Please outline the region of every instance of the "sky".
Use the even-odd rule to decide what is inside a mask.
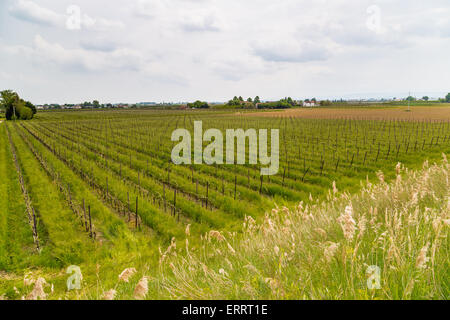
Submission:
[[[0,90],[11,89],[18,92],[20,96],[35,103],[78,103],[95,99],[103,103],[155,101],[168,102],[203,100],[208,101],[227,101],[234,96],[253,97],[258,95],[264,100],[274,100],[288,96],[299,99],[406,97],[409,92],[418,97],[427,95],[439,97],[450,91],[450,2],[446,0],[277,0],[33,0],[0,0]]]

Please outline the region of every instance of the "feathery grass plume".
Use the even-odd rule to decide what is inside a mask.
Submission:
[[[337,220],[340,224],[344,234],[344,236],[349,242],[353,239],[355,231],[356,231],[356,223],[354,219],[353,218],[353,208],[351,204],[345,207],[345,213],[340,216]]]
[[[414,288],[415,280],[416,279],[412,278],[411,279],[408,283],[405,289],[404,293],[404,297],[405,299],[409,298],[409,297],[411,294]]]
[[[416,268],[420,269],[424,269],[428,266],[426,265],[429,260],[428,256],[427,258],[427,253],[429,245],[429,241],[420,251],[418,256],[416,260]]]
[[[324,249],[324,256],[327,262],[330,263],[333,257],[334,257],[337,250],[339,246],[339,244],[332,242]]]
[[[327,235],[326,231],[321,228],[315,228],[314,231],[318,233],[321,237],[326,238],[327,236]]]
[[[402,163],[398,162],[395,168],[396,170],[396,174],[399,175],[400,175],[401,171],[401,164]]]
[[[142,277],[136,286],[134,292],[134,298],[137,299],[144,299],[148,292],[148,278],[144,276],[145,277]]]
[[[191,226],[189,223],[186,227],[185,232],[186,236],[188,236],[189,238],[190,234],[190,226]]]
[[[211,230],[209,233],[209,239],[216,239],[218,241],[224,241],[225,239],[225,238],[219,231]]]
[[[231,270],[233,270],[233,266],[229,259],[225,258],[225,261],[228,265]]]
[[[117,290],[112,289],[111,290],[104,292],[103,299],[104,300],[114,300],[117,292],[115,291]]]
[[[279,255],[279,251],[280,251],[279,247],[275,245],[274,248],[275,255],[279,256],[277,255]]]
[[[228,242],[227,245],[230,251],[233,255],[237,252],[235,250]]]
[[[358,226],[359,231],[358,238],[362,238],[364,235],[366,228],[367,220],[365,215],[364,215],[359,219]]]
[[[336,182],[334,180],[332,184],[333,193],[335,196],[338,192],[338,190],[336,186]]]
[[[243,225],[244,230],[247,231],[251,232],[254,231],[256,222],[251,216],[245,216],[244,222]]]
[[[382,171],[378,171],[376,174],[378,179],[379,179],[380,183],[384,183],[385,182],[384,173]]]
[[[136,269],[134,268],[127,268],[122,271],[122,273],[117,277],[119,277],[119,281],[129,282],[129,279],[136,273]]]
[[[33,290],[31,291],[29,295],[27,295],[26,300],[46,300],[47,296],[47,295],[45,292],[43,287],[46,283],[45,279],[40,277],[39,277],[35,283]]]

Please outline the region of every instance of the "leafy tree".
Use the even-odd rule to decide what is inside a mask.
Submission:
[[[250,96],[247,100],[247,102],[253,102],[252,98]]]
[[[100,104],[98,100],[94,100],[92,103],[93,107],[95,108],[99,108],[100,106]]]
[[[198,100],[193,103],[189,103],[186,105],[190,108],[202,109],[209,108],[209,104],[207,102],[203,102],[199,100]]]
[[[19,97],[17,93],[11,90],[7,90],[0,92],[0,106],[5,109],[5,115],[7,120],[19,119],[24,120],[28,120],[33,118],[34,113],[32,107],[31,109],[32,104],[23,100]]]
[[[425,101],[428,101],[429,99],[429,97],[428,96],[424,96],[422,99]]]
[[[32,119],[34,114],[32,110],[33,109],[31,109],[27,107],[22,107],[24,108],[19,109],[20,119],[23,120],[28,120]]]
[[[445,98],[445,101],[449,103],[450,103],[450,93],[448,93]]]
[[[408,101],[412,102],[416,100],[414,97],[410,96],[409,95],[406,99],[406,101]]]
[[[292,106],[287,101],[287,99],[281,99],[283,100],[272,102],[260,103],[259,106],[259,108],[264,109],[262,108],[273,109],[282,109],[291,108]]]
[[[240,106],[242,103],[242,101],[238,98],[236,96],[226,104],[229,106]]]
[[[328,100],[322,100],[324,101],[320,101],[320,105],[323,106],[328,106],[332,105],[332,102]]]
[[[258,97],[257,95],[254,99],[254,103],[256,104],[257,103],[261,103],[259,95]]]

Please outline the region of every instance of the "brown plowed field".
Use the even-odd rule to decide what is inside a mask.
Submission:
[[[450,103],[443,106],[417,107],[411,107],[411,111],[407,111],[408,107],[394,107],[376,108],[372,107],[350,108],[300,108],[266,112],[245,113],[242,115],[249,116],[276,117],[290,117],[310,119],[345,119],[384,120],[392,119],[399,120],[420,121],[424,120],[437,121],[443,120],[448,121],[450,120]]]

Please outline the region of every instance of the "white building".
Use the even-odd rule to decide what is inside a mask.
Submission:
[[[314,107],[319,106],[321,105],[317,102],[312,101],[308,102],[305,102],[304,100],[303,105],[303,107]]]

